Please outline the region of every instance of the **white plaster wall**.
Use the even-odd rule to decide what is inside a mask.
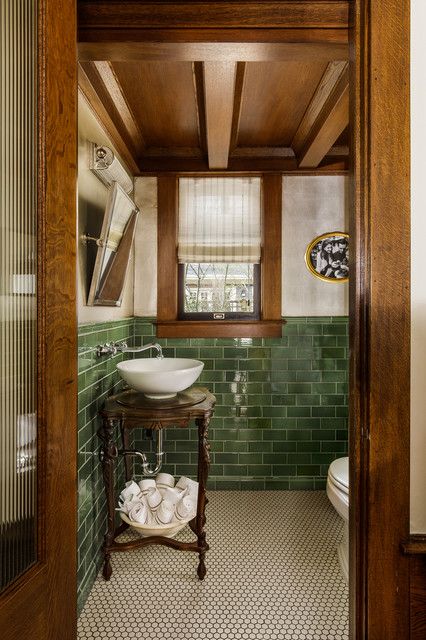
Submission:
[[[327,316],[348,314],[348,285],[341,283],[334,284],[321,281],[310,274],[304,263],[304,256],[307,245],[318,235],[330,231],[347,231],[348,226],[347,187],[347,178],[340,176],[287,177],[283,177],[283,279],[282,312],[283,316]],[[153,178],[135,178],[135,200],[141,211],[138,222],[135,239],[134,312],[136,316],[155,316],[157,311],[157,180]]]
[[[110,141],[91,110],[83,96],[79,93],[78,104],[78,238],[85,233],[88,227],[88,221],[97,221],[101,226],[107,198],[107,189],[103,184],[89,169],[86,142],[88,140],[113,147]],[[78,323],[109,321],[133,315],[133,253],[132,253],[124,287],[124,292],[121,307],[86,306],[88,288],[86,264],[86,245],[79,240],[78,245],[77,284],[78,308]]]
[[[426,215],[426,160],[425,156],[426,140],[426,129],[424,116],[426,112],[426,47],[424,35],[426,28],[426,3],[422,0],[412,0],[411,5],[411,161],[411,226],[412,240],[411,257],[412,261],[411,274],[411,409],[411,533],[426,533],[426,399],[426,288],[425,265]]]
[[[140,213],[135,235],[135,263],[134,286],[134,315],[139,316],[156,316],[157,312],[157,178],[144,177],[135,179],[135,201],[140,209]]]
[[[304,259],[306,248],[315,237],[327,232],[336,231],[348,232],[348,180],[343,176],[283,176],[283,214],[282,237],[283,256],[282,261],[282,313],[283,317],[296,316],[340,316],[348,314],[348,283],[325,282],[312,275],[307,268]]]

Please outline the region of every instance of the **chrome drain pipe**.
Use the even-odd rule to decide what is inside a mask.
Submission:
[[[128,455],[132,456],[136,456],[140,458],[142,462],[142,472],[144,476],[153,476],[157,474],[161,469],[163,460],[164,453],[162,449],[163,440],[163,436],[162,429],[156,430],[156,464],[154,468],[151,468],[147,458],[146,454],[138,450],[124,449],[118,451],[119,455],[127,456]]]

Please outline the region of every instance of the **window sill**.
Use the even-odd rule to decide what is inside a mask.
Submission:
[[[240,321],[187,321],[183,320],[163,321],[157,321],[157,337],[162,338],[191,338],[195,337],[208,338],[235,338],[276,337],[281,337],[282,333],[282,326],[286,321],[280,318],[280,320]]]

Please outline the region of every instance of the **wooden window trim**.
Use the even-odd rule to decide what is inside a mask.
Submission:
[[[281,236],[282,214],[282,174],[278,173],[262,175],[262,230],[261,307],[261,320],[224,320],[210,321],[178,320],[178,273],[177,250],[178,224],[178,184],[179,174],[158,177],[157,187],[158,193],[158,262],[157,281],[158,291],[157,336],[161,338],[168,337],[280,337],[282,332],[281,301]]]

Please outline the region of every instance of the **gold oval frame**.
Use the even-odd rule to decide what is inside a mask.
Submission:
[[[305,263],[308,269],[314,276],[323,281],[330,283],[341,283],[348,282],[349,276],[342,278],[330,278],[318,273],[314,268],[311,263],[310,256],[311,251],[316,244],[322,240],[335,236],[345,237],[349,240],[349,234],[342,232],[337,231],[333,231],[328,233],[323,234],[315,238],[307,247],[305,254]]]

